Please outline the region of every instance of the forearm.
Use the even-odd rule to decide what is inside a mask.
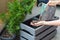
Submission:
[[[60,20],[56,20],[54,21],[47,21],[43,24],[46,25],[51,25],[60,26]]]
[[[55,0],[55,3],[58,3],[55,5],[60,5],[60,0]]]
[[[48,0],[51,1],[52,1],[56,3],[56,5],[60,5],[60,0]],[[52,3],[53,2],[51,2],[51,3]]]
[[[58,5],[60,5],[60,0],[59,0]]]

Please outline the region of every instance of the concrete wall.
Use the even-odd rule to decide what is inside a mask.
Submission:
[[[9,1],[13,1],[11,0],[0,0],[0,14],[2,12],[6,12],[7,10],[7,5]]]
[[[25,19],[26,20],[31,18],[39,14],[40,14],[40,7],[36,7],[36,5],[32,10],[32,14],[28,14]]]

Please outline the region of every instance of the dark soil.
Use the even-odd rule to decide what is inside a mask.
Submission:
[[[30,23],[36,19],[32,18],[22,23],[24,24],[35,29],[39,27],[35,26],[32,26]]]

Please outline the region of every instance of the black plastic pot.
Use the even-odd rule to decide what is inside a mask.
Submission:
[[[13,35],[12,37],[6,38],[1,36],[1,40],[12,40],[17,36]]]
[[[30,26],[30,22],[34,21],[38,21],[38,18],[36,17],[34,17],[30,19],[23,22],[23,24],[28,25],[30,27],[35,29],[37,28],[39,28],[31,25]]]
[[[0,39],[3,40],[11,40],[15,39],[16,35],[14,34],[10,37],[3,37],[2,34],[5,30],[5,27],[0,34]]]

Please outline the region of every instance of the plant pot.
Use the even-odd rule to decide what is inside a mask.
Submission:
[[[51,39],[52,37],[55,36],[55,35],[52,34],[55,34],[54,30],[56,30],[57,27],[56,26],[47,26],[45,25],[45,26],[39,26],[40,27],[32,26],[32,25],[30,25],[30,22],[35,19],[35,20],[38,19],[37,16],[35,16],[36,18],[33,17],[33,18],[29,19],[30,20],[24,21],[23,23],[20,24],[20,27],[21,27],[21,31],[20,31],[20,38],[21,40],[39,40],[39,39],[42,39],[42,38],[47,37],[46,39],[48,39],[48,37],[47,36],[49,36],[49,39]],[[56,18],[53,18],[56,19]],[[48,35],[48,34],[50,34]],[[47,35],[47,36],[46,35]],[[52,35],[52,36],[51,35]]]
[[[9,38],[3,37],[1,35],[1,40],[12,40],[16,37],[15,36],[14,34],[13,36]]]
[[[13,40],[16,37],[16,35],[10,35],[8,33],[7,34],[5,33],[5,29],[3,29],[2,33],[1,33],[1,36],[0,36],[1,40]],[[6,35],[5,35],[6,34]]]

